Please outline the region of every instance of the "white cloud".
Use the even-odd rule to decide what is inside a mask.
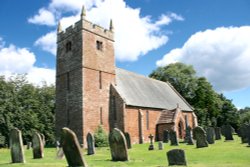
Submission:
[[[50,32],[41,37],[35,41],[35,46],[39,46],[38,47],[42,48],[42,50],[49,52],[54,55],[56,55],[56,33],[57,32],[54,31]]]
[[[245,88],[250,86],[250,68],[249,64],[250,60],[250,44],[249,40],[250,32],[250,26],[244,26],[240,27],[222,27],[212,30],[207,30],[202,32],[198,32],[190,37],[186,42],[182,48],[177,48],[172,50],[164,56],[161,60],[157,61],[157,66],[163,66],[177,61],[193,65],[199,75],[205,76],[212,83],[216,90],[221,91],[229,91],[241,89]]]
[[[146,16],[142,17],[141,14],[140,9],[134,9],[130,7],[126,4],[124,0],[88,0],[83,2],[88,10],[86,18],[94,23],[95,23],[107,28],[109,27],[109,22],[112,17],[115,29],[115,44],[116,58],[121,61],[136,61],[140,56],[144,55],[150,51],[158,48],[163,45],[167,43],[169,37],[163,32],[162,28],[170,23],[175,20],[184,20],[182,17],[174,13],[164,14],[161,15],[158,20],[154,21],[150,16]],[[61,18],[62,26],[65,27],[70,25],[74,23],[80,19],[81,1],[77,0],[67,1],[69,0],[52,0],[49,5],[48,10],[52,11],[56,15],[63,15],[64,12],[73,12],[73,15]],[[40,38],[36,41],[36,45],[51,53],[55,54],[55,45],[55,41],[56,36],[49,33]],[[53,36],[54,40],[50,40]],[[50,41],[50,44],[46,43]]]
[[[7,79],[9,77],[13,74],[27,74],[27,78],[29,82],[39,85],[41,85],[43,81],[47,81],[45,82],[49,84],[54,84],[55,82],[55,70],[52,69],[40,68],[34,66],[35,60],[36,62],[35,54],[31,52],[26,48],[19,48],[12,44],[7,47],[5,47],[4,43],[0,49],[0,75],[5,75]],[[0,44],[5,42],[0,40]]]
[[[30,23],[42,25],[55,26],[56,24],[56,22],[54,14],[50,11],[46,9],[42,8],[41,8],[38,13],[38,14],[28,19],[29,24]]]

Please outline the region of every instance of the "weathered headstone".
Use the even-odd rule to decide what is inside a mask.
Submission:
[[[32,142],[27,142],[27,150],[29,150],[31,148],[32,144]]]
[[[215,127],[214,131],[215,129],[215,140],[221,140],[221,128],[219,127]]]
[[[10,145],[11,155],[12,163],[25,163],[24,151],[23,147],[23,143],[22,138],[21,131],[16,128],[15,128],[10,131],[10,137],[9,135],[10,141]]]
[[[180,149],[174,149],[169,151],[168,150],[167,155],[169,166],[176,165],[181,165],[186,166],[187,164],[184,150]]]
[[[171,130],[170,130],[169,134],[170,140],[170,145],[173,146],[178,146],[179,145],[178,142],[177,136],[175,131]]]
[[[206,138],[206,133],[204,129],[202,127],[198,126],[194,128],[193,131],[193,136],[196,141],[196,146],[197,148],[208,147],[208,144]]]
[[[186,131],[186,135],[185,139],[187,144],[189,145],[193,145],[194,144],[192,130],[190,126],[187,126]]]
[[[232,125],[225,125],[224,133],[225,137],[226,142],[227,141],[230,140],[234,140],[233,137],[232,133],[233,131],[232,127],[230,126]]]
[[[215,140],[214,139],[215,135],[214,128],[212,127],[207,127],[206,131],[207,135],[207,142],[210,144],[214,144]]]
[[[163,133],[163,141],[164,143],[168,143],[169,139],[169,131],[168,130],[164,130]]]
[[[32,141],[33,153],[33,157],[34,159],[43,158],[44,156],[44,151],[43,153],[44,147],[44,146],[43,142],[39,133],[35,132],[33,134]]]
[[[130,149],[132,148],[130,134],[127,132],[125,132],[125,136],[127,144],[127,148]]]
[[[68,166],[73,167],[78,167],[76,166],[82,167],[86,167],[87,165],[82,155],[82,154],[79,142],[74,132],[68,128],[62,128],[61,133],[61,142],[60,142],[63,149],[64,154],[66,158],[68,165]]]
[[[161,141],[159,141],[158,144],[158,148],[159,150],[163,150],[164,148],[163,142]]]
[[[242,143],[247,143],[248,141],[248,137],[247,133],[248,129],[248,125],[246,124],[244,124],[240,126],[239,133],[241,134],[239,134],[241,138]]]
[[[250,125],[248,123],[247,128],[247,133],[246,131],[248,142],[248,147],[250,147]]]
[[[87,136],[87,149],[88,149],[87,153],[88,155],[92,155],[95,154],[95,149],[94,138],[92,134],[90,133],[88,133]]]
[[[57,151],[56,158],[59,159],[63,159],[64,157],[64,153],[62,147],[60,147]]]
[[[154,137],[151,133],[150,136],[147,137],[150,139],[150,144],[148,150],[154,150],[154,148],[153,139]]]
[[[128,157],[127,145],[126,140],[124,135],[119,129],[115,128],[114,128],[109,135],[109,140],[110,148],[112,159],[112,161],[128,161],[129,158]]]

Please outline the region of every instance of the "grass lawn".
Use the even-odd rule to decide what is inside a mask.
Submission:
[[[169,146],[169,143],[164,145],[164,150],[157,150],[158,146],[158,143],[155,143],[156,150],[152,151],[148,151],[149,144],[139,144],[133,145],[133,148],[129,150],[129,156],[130,160],[127,162],[111,162],[110,151],[108,148],[102,148],[96,149],[96,154],[90,156],[86,155],[86,150],[84,150],[84,157],[89,167],[124,167],[128,166],[135,167],[164,167],[168,166],[166,156],[166,152],[171,149],[178,148],[184,149],[186,154],[187,162],[189,167],[250,167],[250,147],[246,147],[246,144],[241,144],[240,138],[234,136],[235,140],[228,142],[224,142],[224,140],[216,141],[216,144],[211,145],[207,148],[195,148],[195,145],[187,145],[181,142],[179,146]],[[0,149],[0,167],[42,167],[40,166],[49,167],[64,167],[68,165],[65,159],[59,160],[55,158],[56,152],[56,148],[45,148],[45,157],[42,159],[32,159],[32,150],[25,150],[26,164],[10,164],[10,151],[7,149]]]

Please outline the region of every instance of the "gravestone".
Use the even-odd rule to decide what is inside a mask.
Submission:
[[[151,133],[150,136],[147,137],[150,139],[150,144],[148,150],[154,150],[154,148],[153,139],[154,137]]]
[[[46,143],[46,142],[44,134],[40,133],[40,134],[42,141],[44,147]]]
[[[88,150],[87,153],[88,155],[92,155],[95,154],[95,147],[94,138],[92,134],[90,133],[88,133],[87,136],[87,146]]]
[[[58,148],[56,156],[57,159],[63,159],[64,157],[64,153],[62,147]]]
[[[193,131],[193,136],[196,141],[196,146],[197,148],[208,147],[208,144],[206,138],[206,133],[204,129],[202,127],[198,126],[194,128]]]
[[[10,133],[9,140],[10,138],[10,147],[12,163],[25,163],[24,151],[23,147],[23,143],[22,138],[21,131],[16,128],[15,128],[11,130]]]
[[[109,135],[109,140],[110,148],[112,159],[112,161],[128,161],[129,158],[128,157],[127,145],[126,140],[124,135],[119,129],[115,128],[114,128]]]
[[[163,133],[163,141],[164,143],[168,143],[169,139],[169,131],[168,130],[164,130]]]
[[[225,131],[226,125],[222,125],[221,128],[221,133],[224,137],[225,135]]]
[[[44,151],[43,153],[44,149],[44,145],[43,142],[39,133],[35,132],[33,134],[32,141],[33,153],[33,157],[34,159],[43,158],[44,156]]]
[[[127,144],[127,148],[130,149],[132,148],[130,134],[127,132],[125,132],[125,136]]]
[[[207,135],[207,142],[210,144],[214,144],[215,140],[214,139],[215,135],[214,128],[212,127],[207,127],[206,131]]]
[[[186,166],[187,164],[184,150],[180,149],[174,149],[167,152],[167,157],[169,165],[169,166],[176,165],[181,165]]]
[[[29,150],[31,148],[32,144],[32,142],[27,142],[27,150]]]
[[[219,127],[215,127],[214,131],[215,129],[215,140],[221,140],[221,128]]]
[[[226,141],[233,140],[234,140],[233,137],[232,132],[233,134],[233,130],[231,126],[232,125],[225,125],[224,129],[224,133],[225,139]]]
[[[247,143],[248,141],[248,137],[247,133],[248,129],[248,125],[247,124],[243,124],[243,126],[242,124],[239,130],[242,143]]]
[[[62,128],[61,133],[61,142],[60,142],[63,149],[64,154],[66,158],[68,165],[68,166],[72,167],[76,167],[78,166],[82,167],[86,167],[87,165],[82,155],[82,154],[79,142],[74,132],[68,128]]]
[[[187,126],[186,131],[186,135],[185,139],[187,144],[189,145],[193,145],[194,144],[192,130],[190,126]]]
[[[247,127],[246,130],[247,128],[247,133],[246,131],[248,142],[248,147],[250,147],[250,125],[249,124],[245,127]]]
[[[163,150],[164,148],[163,142],[161,141],[159,141],[158,144],[158,148],[159,150]]]
[[[171,130],[170,130],[169,134],[170,140],[170,145],[173,146],[178,146],[179,145],[178,142],[177,136],[175,131]]]

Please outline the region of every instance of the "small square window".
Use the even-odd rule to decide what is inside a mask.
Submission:
[[[96,41],[96,46],[97,50],[98,50],[102,51],[103,49],[103,42],[99,41]]]

